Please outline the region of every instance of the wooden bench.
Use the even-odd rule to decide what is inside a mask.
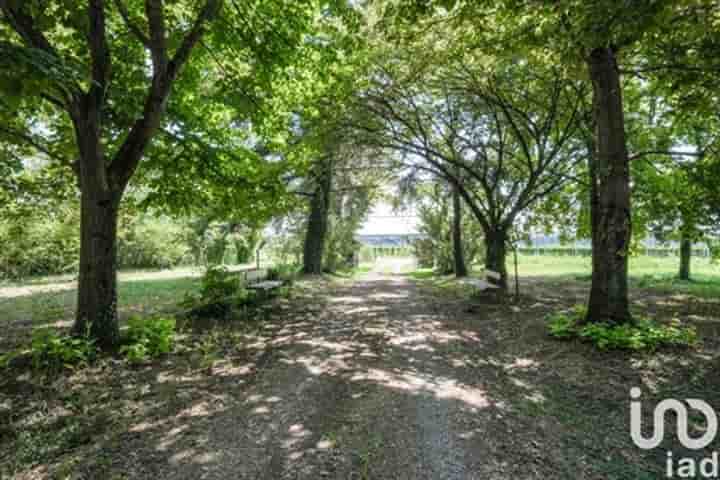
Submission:
[[[485,278],[467,278],[460,281],[465,284],[469,285],[473,287],[479,292],[491,289],[501,288],[490,280],[500,281],[501,277],[499,273],[489,270],[485,270]]]
[[[275,281],[267,280],[265,281],[261,281],[247,286],[248,289],[263,291],[267,292],[279,288],[285,283],[281,281]]]
[[[258,292],[259,298],[266,299],[271,293],[284,285],[284,281],[274,280],[266,280],[247,285],[246,289],[252,290]]]
[[[248,286],[261,282],[267,278],[268,273],[267,269],[250,269],[242,271],[242,275],[245,283]]]

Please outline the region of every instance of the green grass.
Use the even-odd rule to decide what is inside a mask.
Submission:
[[[630,258],[629,269],[632,287],[651,288],[668,293],[678,293],[689,294],[701,297],[720,297],[720,264],[712,264],[709,259],[697,257],[692,259],[692,280],[688,282],[677,279],[677,273],[679,266],[679,259],[673,256],[663,257],[638,256]],[[589,281],[591,273],[591,257],[570,256],[518,255],[518,269],[520,277],[563,277],[570,278],[580,281]],[[512,272],[514,268],[511,257],[508,263],[508,271]]]
[[[589,276],[591,272],[591,257],[570,256],[518,255],[519,276]],[[679,267],[679,259],[675,257],[660,257],[639,256],[630,258],[630,276],[639,277],[650,275],[672,276],[676,274]],[[709,259],[696,257],[692,261],[693,276],[699,280],[720,278],[720,264],[712,264]],[[508,260],[508,270],[512,271],[512,258]]]
[[[720,263],[712,264],[708,258],[692,258],[692,281],[682,281],[676,278],[680,260],[676,257],[659,257],[639,256],[630,258],[630,273],[631,287],[640,288],[649,288],[668,294],[687,294],[703,298],[720,298]],[[540,255],[518,255],[518,269],[520,278],[537,277],[549,277],[567,281],[589,282],[591,278],[591,258],[578,256]],[[430,280],[437,276],[431,269],[419,269],[407,274],[417,280]],[[507,269],[512,276],[514,270],[513,257],[509,255]],[[482,267],[478,266],[474,270],[476,275],[482,275]]]
[[[435,277],[435,272],[430,268],[421,268],[414,271],[408,273],[407,275],[414,279],[419,280],[429,279]]]
[[[171,312],[177,309],[177,305],[187,292],[196,292],[199,286],[199,278],[175,278],[171,279],[141,280],[120,281],[118,285],[119,309],[121,315],[134,313]],[[0,318],[6,321],[29,321],[34,325],[39,325],[50,322],[71,318],[76,305],[76,288],[52,292],[43,292],[8,298],[0,298]]]
[[[357,278],[371,271],[372,271],[372,264],[361,264],[360,266],[339,270],[338,270],[329,274],[332,277],[338,277],[342,279],[352,279]]]

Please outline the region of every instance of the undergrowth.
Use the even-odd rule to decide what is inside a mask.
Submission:
[[[247,303],[251,295],[242,285],[239,276],[230,272],[223,266],[215,266],[207,269],[202,279],[199,295],[187,294],[180,305],[187,310],[189,315],[195,317],[205,317],[224,318],[231,315],[233,308]]]
[[[554,313],[548,317],[548,327],[550,335],[555,338],[564,340],[577,339],[591,343],[601,350],[614,350],[653,351],[663,347],[690,347],[695,345],[698,339],[696,330],[690,326],[683,326],[679,320],[675,319],[668,324],[661,324],[646,318],[638,318],[635,323],[613,324],[606,322],[582,324],[582,320],[586,314],[584,307],[577,306],[569,312]]]
[[[155,317],[145,318],[137,316],[129,317],[128,324],[128,329],[126,335],[126,343],[122,346],[120,350],[130,362],[135,363],[141,362],[171,352],[174,344],[175,336],[176,322],[174,318],[170,317]]]

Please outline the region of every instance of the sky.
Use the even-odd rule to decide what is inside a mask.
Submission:
[[[401,212],[394,212],[390,204],[383,202],[374,205],[366,221],[356,233],[359,235],[396,235],[413,234],[417,233],[418,219],[416,215],[411,211]]]

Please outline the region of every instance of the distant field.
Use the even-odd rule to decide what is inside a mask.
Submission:
[[[642,256],[630,258],[630,268],[631,286],[636,287],[649,288],[659,293],[673,293],[688,294],[705,298],[720,298],[720,263],[714,265],[707,258],[692,258],[692,280],[689,282],[677,280],[678,257],[656,257]],[[581,284],[590,282],[591,268],[591,258],[576,256],[531,255],[518,255],[518,269],[520,278],[530,278],[549,277],[555,280],[576,281]],[[416,279],[427,279],[434,276],[432,269],[419,269],[409,274]],[[510,276],[514,274],[514,265],[510,255],[507,266]],[[482,270],[477,266],[477,274]]]
[[[677,274],[680,260],[676,257],[661,257],[639,256],[630,258],[630,267],[631,286],[640,287],[647,287],[662,293],[674,293],[689,294],[704,298],[720,298],[720,263],[714,264],[707,258],[696,257],[692,259],[692,266],[691,271],[692,281],[688,282],[677,280]],[[580,281],[589,281],[591,273],[591,261],[590,257],[568,256],[547,256],[519,255],[518,260],[518,268],[520,277],[560,277],[573,278]],[[514,266],[509,261],[508,271],[512,273]]]
[[[520,276],[538,276],[557,275],[566,276],[589,275],[591,271],[591,257],[570,256],[524,255],[520,254],[518,258],[519,272]],[[679,259],[675,257],[660,257],[639,256],[630,258],[630,276],[639,277],[648,275],[671,276],[676,275],[679,267]],[[708,258],[697,257],[692,259],[692,274],[698,280],[711,279],[705,277],[712,277],[720,279],[720,263],[712,264]],[[512,271],[512,258],[509,258],[509,271]]]

